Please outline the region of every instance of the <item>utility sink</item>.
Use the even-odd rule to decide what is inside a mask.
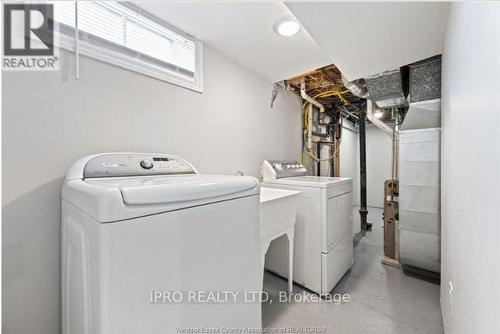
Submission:
[[[296,199],[300,191],[296,191],[280,189],[261,187],[260,199],[261,207],[261,239],[267,238],[276,234],[295,224],[296,216]]]
[[[288,288],[289,293],[293,293],[293,276],[294,232],[296,217],[296,202],[297,196],[302,192],[289,190],[272,188],[261,187],[260,191],[261,217],[261,257],[262,275],[264,271],[265,259],[266,253],[272,240],[276,239],[283,235],[287,236],[289,244],[289,265]]]

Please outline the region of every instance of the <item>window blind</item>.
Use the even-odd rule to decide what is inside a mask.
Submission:
[[[78,1],[78,30],[81,41],[119,53],[123,60],[124,56],[149,65],[154,66],[194,82],[197,73],[197,44],[195,39],[176,31],[144,11],[128,3],[113,1]],[[59,31],[61,35],[74,36],[75,22],[75,1],[54,1],[54,21],[59,24]]]

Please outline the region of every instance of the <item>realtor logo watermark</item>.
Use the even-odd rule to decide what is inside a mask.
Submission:
[[[3,46],[4,54],[2,66],[4,70],[23,71],[54,71],[59,69],[58,51],[55,47],[54,20],[54,4],[28,3],[7,3],[3,5],[3,17],[4,25]]]

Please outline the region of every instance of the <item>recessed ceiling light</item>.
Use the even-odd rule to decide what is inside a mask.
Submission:
[[[374,113],[374,116],[377,118],[382,118],[384,116],[384,112],[382,111],[378,111]]]
[[[287,17],[279,19],[274,25],[274,28],[275,32],[282,36],[288,37],[294,35],[300,30],[300,26],[298,22],[294,18],[288,17]]]

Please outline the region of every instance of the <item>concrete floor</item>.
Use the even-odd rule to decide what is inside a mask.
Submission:
[[[443,329],[439,299],[439,286],[431,283],[407,276],[399,269],[382,265],[380,261],[383,251],[382,209],[369,208],[369,221],[373,223],[373,230],[355,242],[354,255],[354,264],[331,293],[350,293],[351,301],[337,305],[322,301],[318,303],[278,303],[278,291],[286,291],[287,285],[285,280],[273,274],[266,272],[264,279],[264,289],[273,299],[273,304],[263,303],[263,328],[301,327],[323,327],[323,333],[338,334],[345,333],[354,334],[358,333],[397,334],[423,333],[436,334],[443,333]],[[298,285],[294,285],[294,293],[309,293]]]

